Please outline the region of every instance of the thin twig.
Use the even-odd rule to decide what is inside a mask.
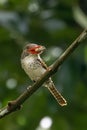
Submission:
[[[63,53],[51,66],[49,70],[50,71],[46,71],[39,80],[30,87],[30,86],[15,100],[9,102],[6,107],[1,109],[0,112],[0,118],[4,117],[4,116],[9,114],[21,108],[20,106],[33,94],[36,90],[40,88],[43,83],[57,71],[59,67],[70,55],[80,44],[86,37],[87,35],[87,29],[85,29],[77,38]]]

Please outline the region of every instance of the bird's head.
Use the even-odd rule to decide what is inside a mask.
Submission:
[[[24,51],[29,54],[41,54],[46,48],[44,46],[32,43],[27,44],[24,48]]]

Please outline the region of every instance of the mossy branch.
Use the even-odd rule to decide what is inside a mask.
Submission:
[[[12,101],[8,102],[6,107],[2,108],[0,111],[0,118],[2,118],[7,115],[13,112],[15,112],[15,111],[20,109],[22,104],[38,89],[39,89],[44,82],[55,73],[56,73],[60,65],[69,57],[72,52],[73,54],[73,52],[80,44],[87,36],[87,29],[85,29],[76,39],[61,55],[49,68],[50,68],[49,71],[46,71],[39,80],[30,87],[31,86],[27,87],[27,88],[18,98]]]

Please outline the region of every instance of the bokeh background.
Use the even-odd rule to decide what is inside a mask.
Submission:
[[[47,65],[51,65],[57,58],[75,39],[83,30],[83,29],[87,27],[87,0],[0,0],[0,108],[6,105],[8,101],[12,100],[16,98],[25,90],[28,85],[32,83],[21,67],[20,60],[22,49],[27,41],[32,42],[44,45],[47,49],[45,53],[42,56],[45,61],[46,61]],[[63,95],[67,99],[68,105],[65,107],[60,107],[51,95],[46,88],[41,88],[28,99],[23,105],[22,109],[0,120],[0,130],[59,130],[87,130],[87,38],[63,64],[58,72],[52,77],[55,83],[57,88]]]

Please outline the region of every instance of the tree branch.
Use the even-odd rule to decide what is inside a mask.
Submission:
[[[50,68],[48,72],[47,70],[38,81],[31,86],[27,87],[27,89],[15,100],[8,102],[7,106],[1,109],[0,112],[0,118],[4,117],[4,116],[9,114],[15,111],[20,109],[22,104],[38,89],[39,89],[44,82],[55,73],[56,73],[56,72],[61,64],[66,60],[69,56],[80,44],[86,37],[87,35],[87,29],[85,29],[77,38],[62,54],[61,55],[55,62],[55,63],[52,64],[49,68]]]

